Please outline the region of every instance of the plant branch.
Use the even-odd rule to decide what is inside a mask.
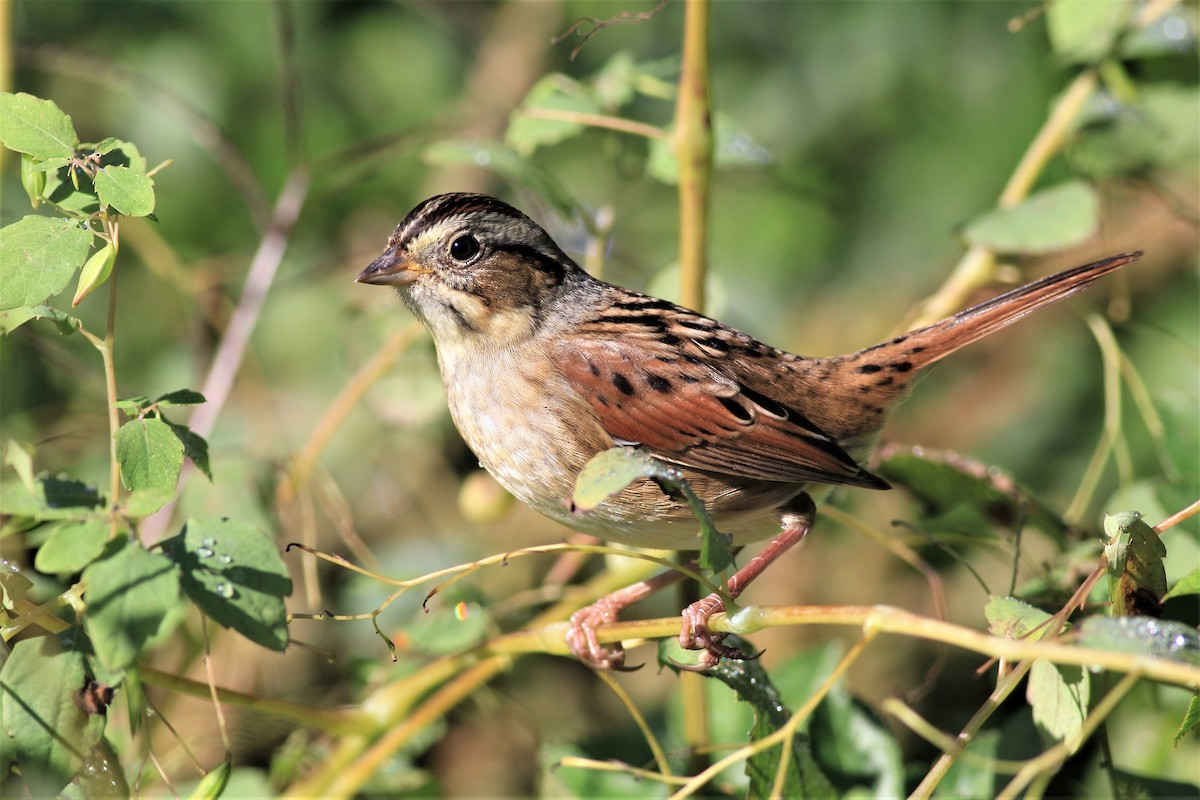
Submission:
[[[120,516],[117,512],[121,482],[117,450],[117,434],[120,426],[114,355],[118,276],[120,271],[115,264],[109,278],[109,296],[105,334],[100,351],[102,359],[106,390],[107,412],[110,431],[109,441],[110,449],[110,480],[109,487],[110,539],[115,539],[119,532]],[[118,239],[116,233],[116,223],[106,220],[106,227],[111,226],[111,242],[115,250],[118,246]]]
[[[361,734],[374,728],[375,719],[367,711],[346,709],[332,710],[319,708],[248,694],[231,689],[212,686],[207,683],[162,671],[143,663],[138,668],[144,683],[202,699],[212,699],[214,695],[223,704],[258,712],[308,728],[314,728],[330,735]]]
[[[563,121],[616,131],[655,140],[670,140],[670,135],[657,126],[607,115],[549,108],[531,108],[520,110],[520,114],[530,118]]]
[[[720,612],[709,619],[709,627],[714,631],[748,635],[767,628],[796,625],[827,625],[876,627],[881,632],[940,642],[991,657],[1014,661],[1043,659],[1056,663],[1105,669],[1125,673],[1136,673],[1145,678],[1191,688],[1200,688],[1200,668],[1138,654],[1110,651],[1043,640],[1007,639],[885,605],[870,606],[745,606],[732,616]],[[498,637],[475,652],[488,655],[510,655],[533,652],[567,655],[569,651],[565,642],[566,623],[551,623],[544,628],[528,630]],[[599,643],[670,637],[679,633],[679,622],[676,617],[606,624],[596,630]]]

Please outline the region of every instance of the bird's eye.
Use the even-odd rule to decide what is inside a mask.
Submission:
[[[481,247],[477,238],[469,234],[464,234],[454,239],[450,246],[450,256],[457,261],[466,263],[479,254]]]

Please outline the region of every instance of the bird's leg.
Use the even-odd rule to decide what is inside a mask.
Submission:
[[[811,529],[815,516],[815,505],[807,494],[802,493],[788,503],[781,518],[783,528],[780,534],[729,579],[726,589],[730,598],[734,599],[776,559],[803,539]],[[726,646],[722,642],[726,634],[709,631],[707,621],[712,615],[725,610],[721,594],[714,593],[683,609],[683,621],[679,641],[684,649],[703,650],[698,667],[702,670],[715,665],[721,657],[744,660],[748,656],[737,648]]]
[[[623,668],[625,655],[623,647],[619,642],[607,647],[599,642],[596,633],[596,628],[604,624],[615,622],[620,611],[679,581],[684,577],[682,573],[672,570],[639,582],[607,595],[592,604],[574,613],[570,620],[570,628],[566,637],[571,653],[582,662],[596,669],[608,669],[619,670]]]

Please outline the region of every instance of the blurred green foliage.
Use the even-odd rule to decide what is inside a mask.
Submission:
[[[431,346],[422,339],[405,350],[336,429],[306,482],[286,470],[354,374],[411,318],[388,294],[352,283],[413,204],[438,191],[487,190],[512,200],[609,281],[671,295],[678,244],[676,196],[660,144],[618,130],[537,125],[512,113],[524,103],[605,114],[664,128],[672,119],[684,5],[671,2],[648,21],[599,29],[570,59],[578,38],[551,44],[576,19],[652,9],[651,2],[201,2],[18,0],[0,6],[12,19],[10,90],[52,100],[71,117],[81,140],[130,139],[148,163],[172,162],[154,177],[154,218],[122,221],[115,360],[121,398],[202,386],[280,195],[298,173],[312,178],[264,303],[231,395],[207,437],[210,474],[186,477],[173,526],[151,521],[165,539],[188,517],[230,517],[402,579],[565,535],[521,506],[496,523],[459,511],[459,484],[479,478],[444,409]],[[816,356],[851,351],[894,333],[913,305],[941,284],[1079,66],[1107,47],[1105,14],[1138,14],[1135,3],[1055,3],[1048,19],[1023,3],[714,2],[711,56],[720,168],[712,186],[710,313],[779,347]],[[865,524],[914,546],[943,576],[953,621],[981,628],[987,594],[1007,595],[1017,559],[1020,584],[1056,609],[1100,557],[1100,512],[1137,508],[1154,524],[1200,494],[1196,428],[1200,319],[1196,10],[1183,4],[1124,41],[1128,58],[1106,62],[1105,87],[1037,187],[1088,179],[1099,230],[1069,249],[1010,263],[1038,275],[1125,249],[1148,255],[1075,305],[1109,310],[1121,348],[1165,428],[1148,427],[1142,397],[1123,390],[1119,409],[1105,393],[1105,368],[1081,315],[1057,308],[957,357],[934,373],[895,417],[886,439],[955,450],[1002,468],[1049,509],[1077,508],[1074,540],[1026,531],[1016,560],[1013,533],[977,515],[955,535],[937,533],[979,577],[891,519],[924,519],[902,493],[841,492],[834,498]],[[646,766],[652,756],[625,709],[586,670],[565,659],[526,657],[381,763],[363,790],[381,794],[512,795],[649,791],[549,769],[562,752]],[[419,595],[404,595],[377,619],[401,653],[395,665],[367,622],[292,621],[289,634],[337,657],[294,647],[278,655],[226,634],[210,640],[217,684],[325,709],[378,697],[453,643],[522,626],[553,563],[549,557],[483,570],[436,596],[422,615]],[[2,437],[34,445],[36,470],[104,486],[109,455],[103,374],[88,342],[36,319],[0,339]],[[930,613],[930,585],[876,544],[823,520],[806,548],[764,576],[750,603],[889,604]],[[1194,781],[1196,735],[1172,745],[1189,693],[1140,684],[1110,719],[1107,753],[1092,739],[1049,787],[1056,795],[1109,790],[1099,762],[1112,759],[1124,775]],[[862,659],[847,678],[850,691],[869,706],[898,693],[940,729],[956,732],[988,694],[975,659],[906,640]],[[235,785],[275,792],[331,764],[337,741],[271,714],[234,710],[229,722]],[[390,591],[375,581],[294,552],[285,557],[297,585],[291,612],[350,614],[372,611]],[[798,626],[754,637],[794,709],[817,681],[785,677],[805,658],[828,674],[839,635]],[[211,702],[154,687],[149,694],[207,770],[226,763]],[[674,756],[683,749],[675,676],[648,669],[620,680]],[[1039,735],[1022,697],[1013,695],[977,748],[998,758],[1030,757]],[[154,725],[118,744],[122,766],[139,770],[149,746],[178,787],[199,777],[168,731]],[[154,656],[156,666],[204,681],[202,632],[194,614]],[[1165,536],[1168,584],[1193,570],[1200,553],[1195,519]],[[3,152],[0,225],[30,214],[12,153]],[[910,779],[926,772],[937,749],[895,725]],[[1081,502],[1072,505],[1107,422],[1117,441]],[[0,539],[3,556],[27,568],[41,542],[36,534]],[[105,329],[103,290],[74,310],[89,330]],[[1005,785],[960,764],[943,789]],[[57,596],[68,584],[26,568],[38,603]],[[822,719],[868,720],[845,692]],[[646,603],[646,616],[671,616],[679,604],[669,596]],[[1176,617],[1195,626],[1194,594],[1175,607]],[[142,792],[164,793],[160,777],[148,771]],[[292,480],[299,488],[286,504],[277,493]],[[109,729],[129,713],[114,704]],[[723,689],[715,709],[735,704]]]

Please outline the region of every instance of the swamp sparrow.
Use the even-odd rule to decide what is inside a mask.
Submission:
[[[641,446],[662,462],[678,467],[719,526],[739,544],[778,534],[768,547],[729,580],[728,591],[733,598],[775,558],[805,536],[816,510],[805,491],[808,484],[838,484],[884,490],[889,485],[860,466],[889,414],[925,367],[1035,310],[1064,298],[1139,257],[1140,253],[1119,255],[1035,281],[938,322],[852,354],[812,359],[772,348],[731,327],[674,304],[597,280],[578,267],[535,222],[505,203],[485,195],[457,193],[436,196],[418,205],[394,231],[383,254],[357,276],[359,282],[392,286],[431,332],[453,420],[482,465],[511,493],[541,513],[579,531],[622,544],[653,549],[697,549],[697,522],[685,501],[665,494],[652,479],[636,482],[583,515],[571,512],[568,503],[578,472],[591,457],[614,446]],[[598,644],[594,628],[615,618],[617,611],[675,578],[671,572],[600,601],[574,616],[569,641],[573,652],[595,667],[620,667],[624,653]],[[721,657],[745,657],[706,628],[707,618],[724,607],[714,594],[684,610],[682,645],[703,651],[704,666]]]

